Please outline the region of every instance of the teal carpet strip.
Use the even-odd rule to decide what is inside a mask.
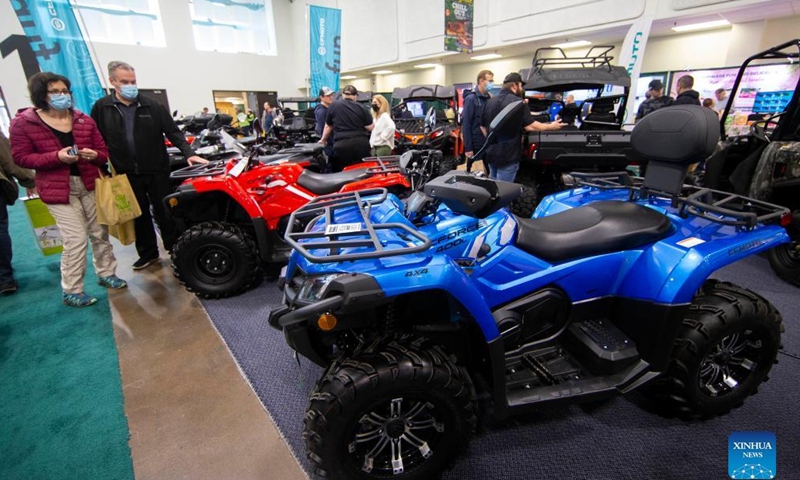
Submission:
[[[20,290],[12,296],[0,296],[0,478],[6,480],[27,479],[133,479],[133,470],[128,443],[128,425],[124,414],[122,388],[107,291],[96,284],[97,278],[90,261],[85,281],[87,293],[97,297],[99,303],[87,308],[67,307],[61,303],[60,272],[60,254],[44,257],[35,243],[33,232],[22,204],[18,203],[9,208],[10,232],[13,244],[15,276]]]

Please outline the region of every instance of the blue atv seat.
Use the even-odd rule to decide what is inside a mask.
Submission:
[[[304,170],[298,178],[297,183],[309,191],[318,195],[322,195],[337,192],[345,185],[354,181],[366,178],[370,175],[367,169],[355,169],[351,170],[328,174],[320,174],[312,172],[308,170]]]
[[[522,250],[546,261],[555,262],[576,258],[630,249],[657,241],[669,235],[671,230],[671,223],[668,217],[657,211],[634,203],[618,201],[599,201],[594,203],[565,211],[546,217],[530,219],[518,218],[518,233],[516,246]]]

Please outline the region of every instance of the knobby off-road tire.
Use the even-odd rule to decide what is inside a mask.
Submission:
[[[441,176],[453,170],[456,170],[459,164],[459,158],[454,156],[444,155],[443,158],[438,167],[438,171],[436,173],[436,177]]]
[[[522,218],[530,218],[535,210],[539,202],[536,185],[536,181],[535,177],[525,174],[519,173],[514,182],[523,185],[522,191],[521,195],[514,200],[510,206],[511,212]]]
[[[410,343],[393,342],[374,345],[362,352],[331,366],[320,381],[311,396],[305,417],[304,438],[310,460],[314,463],[318,474],[335,479],[362,479],[391,478],[401,480],[425,480],[437,478],[466,446],[477,422],[474,390],[469,376],[455,365],[440,347],[431,345],[423,338]],[[401,462],[391,461],[399,457]]]
[[[707,417],[724,414],[741,405],[746,398],[756,392],[759,385],[768,379],[768,374],[776,360],[781,341],[782,318],[779,312],[765,299],[753,292],[730,283],[708,280],[692,303],[674,345],[671,362],[664,383],[668,403],[676,414],[685,418]]]
[[[258,276],[259,268],[259,256],[254,242],[250,236],[244,233],[235,225],[217,222],[205,222],[192,227],[180,236],[174,247],[171,258],[175,275],[188,291],[192,292],[203,298],[220,298],[236,295],[248,288]]]
[[[768,255],[769,262],[771,267],[778,277],[787,282],[796,286],[800,286],[800,250],[797,250],[797,242],[790,242],[792,243],[782,245],[769,250]]]

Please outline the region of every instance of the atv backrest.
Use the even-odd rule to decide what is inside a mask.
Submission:
[[[719,139],[718,125],[720,120],[712,109],[694,105],[676,105],[655,111],[637,123],[631,135],[631,146],[635,152],[649,161],[643,187],[675,195],[680,194],[688,166],[702,160],[712,153]]]
[[[484,218],[506,206],[521,194],[521,185],[509,182],[499,181],[483,178],[460,172],[450,172],[427,183],[424,188],[424,192],[430,197],[439,200],[456,213],[478,218]]]

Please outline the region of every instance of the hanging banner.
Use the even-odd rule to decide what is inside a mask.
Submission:
[[[16,0],[11,3],[32,49],[36,56],[40,70],[52,72],[65,76],[70,80],[74,106],[84,112],[90,112],[94,102],[105,95],[103,88],[71,6],[68,0]]]
[[[323,86],[329,87],[333,92],[339,89],[341,65],[341,10],[311,5],[309,13],[310,47],[310,96],[316,97]]]
[[[473,49],[473,0],[445,0],[445,51],[452,51],[466,53],[472,53]]]
[[[631,86],[635,89],[638,82],[638,78],[640,74],[644,56],[646,43],[649,35],[653,19],[653,15],[647,13],[643,15],[632,24],[623,43],[619,64],[626,68],[631,78]],[[631,98],[628,102],[625,118],[625,123],[633,123],[636,113],[637,104]]]

